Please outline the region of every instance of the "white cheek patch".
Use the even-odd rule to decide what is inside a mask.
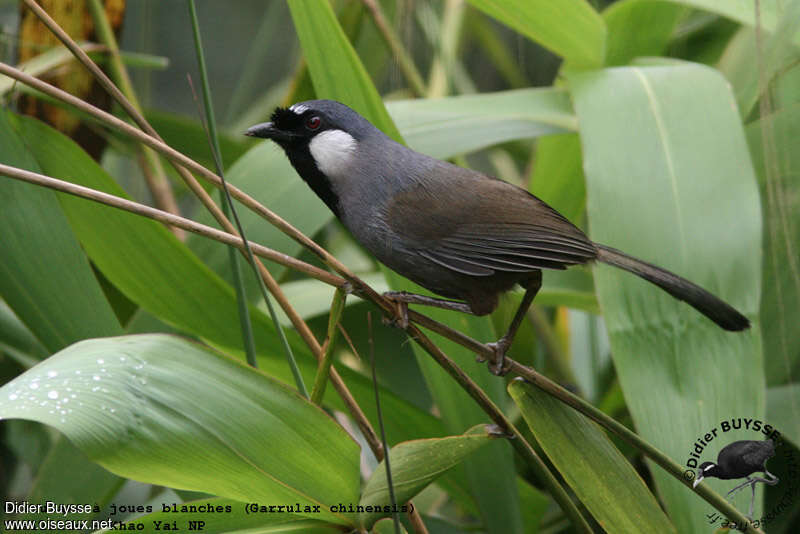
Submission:
[[[715,465],[708,465],[710,466],[706,466],[703,470],[703,473],[705,473],[709,471],[715,467]]]
[[[350,164],[355,152],[357,145],[357,141],[349,134],[341,130],[336,129],[322,132],[313,137],[309,145],[309,149],[311,154],[314,159],[319,170],[325,174],[332,177],[338,174],[345,172]]]

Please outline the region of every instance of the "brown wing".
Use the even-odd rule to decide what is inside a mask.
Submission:
[[[472,276],[490,276],[498,272],[528,272],[538,269],[563,269],[570,265],[584,263],[596,257],[596,249],[583,232],[542,201],[518,187],[460,168],[458,180],[423,182],[410,191],[395,196],[388,208],[388,219],[393,230],[407,238],[419,255],[453,271]]]

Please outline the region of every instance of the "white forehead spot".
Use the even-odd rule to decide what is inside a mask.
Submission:
[[[302,104],[295,104],[289,107],[289,109],[298,115],[303,113],[309,109],[308,107]]]
[[[316,163],[319,170],[330,177],[334,177],[338,174],[344,173],[349,165],[355,151],[358,142],[349,134],[341,130],[335,129],[324,131],[313,137],[309,145],[310,152]]]

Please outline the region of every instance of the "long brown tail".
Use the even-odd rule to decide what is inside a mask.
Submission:
[[[616,249],[597,244],[598,253],[597,260],[630,272],[660,287],[674,297],[687,303],[725,330],[734,331],[742,331],[750,326],[749,320],[730,305],[699,286],[681,277],[661,268],[630,256]]]

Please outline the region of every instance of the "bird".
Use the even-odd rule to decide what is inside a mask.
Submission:
[[[489,175],[430,157],[393,140],[354,110],[338,101],[321,99],[300,102],[287,107],[277,107],[266,122],[251,126],[244,135],[271,140],[282,148],[296,172],[337,217],[359,243],[387,267],[443,298],[401,292],[386,293],[406,315],[408,304],[422,304],[483,316],[497,308],[500,296],[518,284],[526,291],[505,335],[489,346],[495,355],[488,368],[499,376],[508,372],[504,357],[520,324],[542,284],[542,269],[563,270],[570,266],[598,262],[611,265],[641,277],[695,308],[725,330],[738,331],[749,328],[749,320],[728,304],[697,285],[673,273],[608,246],[592,242],[583,231],[543,201],[526,190]]]
[[[766,469],[766,461],[775,455],[775,447],[772,439],[762,441],[746,440],[736,441],[727,445],[719,452],[716,463],[707,461],[700,464],[693,485],[694,489],[705,477],[715,477],[724,480],[746,478],[745,482],[735,487],[726,494],[729,496],[747,486],[751,486],[751,499],[748,516],[752,517],[755,495],[755,484],[761,482],[770,485],[776,485],[780,480]],[[756,472],[763,472],[769,479],[749,476]]]

